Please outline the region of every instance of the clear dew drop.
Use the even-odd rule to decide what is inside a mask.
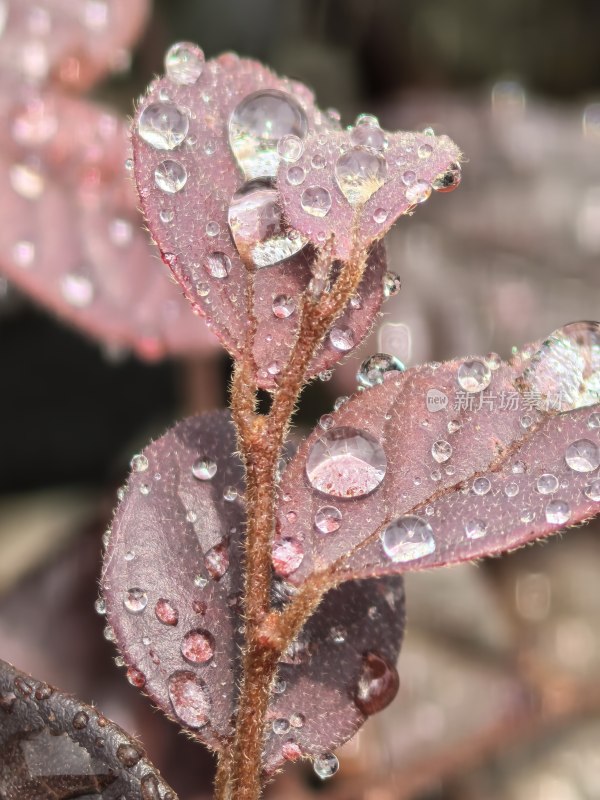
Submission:
[[[176,105],[166,102],[155,102],[145,107],[140,115],[138,123],[138,132],[141,138],[157,150],[173,150],[182,144],[188,134],[189,126],[189,118]]]
[[[106,603],[104,597],[100,597],[94,602],[94,607],[97,614],[102,615],[106,615]]]
[[[365,715],[370,716],[384,709],[395,697],[399,688],[399,677],[395,665],[377,653],[369,652],[363,656],[360,675],[354,694],[354,701],[359,710]]]
[[[204,269],[212,278],[221,279],[227,278],[232,266],[230,258],[225,253],[218,251],[210,252],[204,261]]]
[[[403,372],[405,369],[404,364],[395,356],[383,353],[377,353],[363,361],[356,375],[357,381],[360,385],[368,388],[382,383],[386,374],[393,372]]]
[[[229,568],[229,541],[226,539],[207,551],[205,558],[205,566],[207,571],[213,580],[219,580],[225,575]]]
[[[168,690],[169,698],[175,714],[184,724],[194,729],[200,729],[208,724],[210,711],[210,701],[207,688],[204,682],[192,672],[186,671],[177,671],[168,676]]]
[[[407,515],[394,520],[383,532],[381,538],[385,555],[392,561],[396,563],[403,563],[416,560],[434,552],[436,545],[432,527],[427,520],[415,515]]]
[[[284,718],[278,718],[273,721],[271,726],[274,734],[279,735],[284,735],[288,732],[290,728],[290,724],[288,720]]]
[[[233,486],[226,486],[223,492],[223,499],[228,502],[234,502],[238,497],[238,493],[237,489]]]
[[[304,549],[302,543],[297,539],[293,537],[287,537],[276,540],[273,546],[272,553],[272,559],[276,572],[281,576],[286,577],[296,571],[301,564],[304,558]]]
[[[544,473],[537,478],[536,485],[537,492],[541,494],[553,494],[559,487],[559,481],[555,475],[548,473]]]
[[[371,115],[360,115],[357,119],[355,127],[351,130],[350,139],[354,145],[370,148],[374,150],[380,151],[384,150],[387,145],[387,140],[384,132],[379,125],[377,118]]]
[[[385,273],[383,280],[383,293],[385,298],[388,299],[397,295],[401,288],[401,279],[396,273],[389,271]]]
[[[457,379],[460,386],[463,390],[469,393],[479,393],[486,389],[490,384],[492,376],[492,372],[487,364],[480,360],[475,359],[466,361],[461,364],[458,370]]]
[[[592,481],[585,487],[584,492],[587,497],[594,502],[600,502],[600,479],[597,478]]]
[[[276,176],[280,157],[278,146],[281,139],[292,135],[303,141],[308,130],[308,121],[305,113],[300,105],[292,96],[278,90],[260,90],[245,97],[235,108],[229,121],[229,140],[232,151],[247,179]]]
[[[455,433],[461,429],[462,425],[461,421],[455,420],[450,420],[447,424],[447,430],[449,434]]]
[[[141,588],[134,587],[127,590],[124,595],[123,604],[127,611],[134,614],[141,614],[146,608],[148,601],[147,593]]]
[[[291,316],[294,312],[296,308],[296,302],[294,298],[285,294],[281,294],[273,297],[272,309],[274,316],[279,319],[285,319]]]
[[[80,309],[87,308],[93,301],[95,294],[95,288],[90,278],[83,274],[70,272],[65,274],[61,279],[60,284],[61,293],[66,302],[73,307]]]
[[[170,194],[175,194],[182,190],[186,184],[188,175],[184,166],[179,161],[168,159],[160,163],[156,168],[154,174],[155,185],[164,192]]]
[[[375,223],[379,224],[383,224],[387,219],[390,213],[384,208],[377,208],[373,213],[373,219]]]
[[[304,144],[301,138],[293,134],[287,134],[280,139],[277,145],[277,151],[281,159],[289,163],[297,161],[302,155],[304,148]]]
[[[432,182],[432,187],[435,191],[443,193],[452,191],[459,186],[462,178],[461,167],[458,162],[453,162],[446,171],[438,175]]]
[[[286,177],[288,183],[292,186],[298,186],[302,184],[305,180],[306,174],[305,170],[300,166],[293,166],[288,169]]]
[[[78,711],[74,716],[72,722],[73,727],[77,730],[82,730],[86,728],[89,722],[89,717],[87,713],[83,711]]]
[[[517,496],[519,493],[519,488],[518,484],[514,482],[509,482],[511,483],[506,484],[504,488],[504,492],[506,496],[511,498]]]
[[[570,444],[567,448],[565,454],[565,460],[568,466],[576,472],[585,473],[594,471],[600,464],[600,449],[597,444],[588,439],[580,439]]]
[[[170,224],[173,222],[175,215],[172,209],[162,209],[159,214],[160,221],[164,224]]]
[[[212,479],[215,475],[217,471],[217,465],[215,461],[207,457],[201,456],[192,464],[192,473],[195,478],[202,481],[207,481]]]
[[[313,765],[313,769],[316,775],[322,780],[329,779],[335,775],[339,768],[339,762],[334,753],[327,752],[321,754],[314,759]]]
[[[205,630],[200,629],[189,631],[184,637],[181,644],[181,652],[183,656],[189,663],[202,664],[206,663],[212,659],[214,655],[214,640],[211,634]]]
[[[335,167],[335,175],[338,186],[348,201],[353,206],[362,206],[379,189],[384,185],[387,174],[387,162],[383,156],[363,147],[355,147],[338,157]]]
[[[569,504],[563,500],[557,499],[549,502],[546,506],[545,511],[545,516],[548,523],[555,524],[564,524],[569,520],[571,513]]]
[[[600,429],[600,412],[594,412],[588,417],[587,427],[590,429]]]
[[[316,529],[321,533],[328,534],[336,532],[341,527],[342,514],[339,509],[334,506],[323,506],[316,511],[314,518],[314,524]]]
[[[131,462],[131,467],[134,472],[145,472],[149,466],[149,462],[147,457],[143,454],[137,454],[132,457]]]
[[[205,588],[208,584],[208,579],[203,576],[204,575],[199,574],[197,575],[196,575],[193,582],[196,587],[201,589]]]
[[[160,597],[155,606],[155,616],[162,624],[170,626],[176,626],[179,619],[179,615],[176,607],[167,599]]]
[[[139,670],[134,667],[129,667],[126,672],[126,676],[129,683],[139,689],[141,689],[145,686],[146,682],[145,675]]]
[[[443,463],[449,460],[452,455],[453,449],[448,441],[441,439],[433,442],[431,449],[431,453],[435,461],[439,463]]]
[[[306,472],[309,483],[316,490],[325,495],[343,498],[361,497],[374,491],[382,482],[386,474],[387,464],[385,453],[381,445],[372,434],[352,427],[341,426],[327,430],[312,446],[306,461]]]
[[[481,519],[473,519],[466,522],[464,528],[467,538],[474,540],[484,537],[486,535],[488,527],[487,522]]]
[[[353,330],[347,326],[339,325],[332,328],[329,335],[329,339],[333,347],[340,352],[346,352],[352,349],[355,344],[355,338]]]
[[[324,217],[330,212],[332,201],[331,196],[328,190],[319,186],[309,186],[302,192],[301,199],[301,206],[304,211],[310,215],[317,217]]]
[[[474,493],[479,496],[484,496],[490,491],[491,487],[491,483],[489,479],[485,477],[479,477],[474,480],[472,484],[472,489]]]
[[[194,85],[198,80],[202,74],[204,67],[204,56],[201,50],[190,43],[182,42],[171,46],[167,52],[165,58],[165,69],[167,77],[172,81],[180,85]]]
[[[411,205],[423,203],[431,196],[432,188],[428,182],[422,180],[418,180],[405,190],[405,195],[407,200]]]

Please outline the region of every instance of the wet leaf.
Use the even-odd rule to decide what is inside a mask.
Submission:
[[[571,373],[563,372],[550,403],[540,410],[539,397],[522,388],[523,357],[505,365],[493,354],[485,358],[471,358],[386,374],[382,383],[357,396],[323,421],[298,451],[283,476],[278,540],[274,551],[276,557],[280,541],[293,542],[296,555],[293,565],[273,561],[292,583],[301,584],[309,574],[330,570],[339,578],[366,577],[448,564],[506,551],[594,516],[600,509],[600,417],[597,406],[574,408],[559,414],[555,409],[560,401],[560,380],[570,385]],[[323,515],[336,521],[334,527],[319,523]],[[530,362],[540,365],[534,354]]]
[[[274,183],[282,152],[289,160],[309,131],[326,135],[339,126],[315,107],[312,93],[303,85],[277,76],[256,62],[241,59],[230,52],[205,64],[202,52],[193,45],[179,44],[166,55],[166,76],[153,83],[138,110],[133,129],[135,172],[143,210],[163,258],[194,307],[203,315],[233,356],[238,357],[246,346],[248,267],[253,271],[256,302],[252,310],[258,322],[254,350],[258,379],[263,387],[272,387],[289,354],[298,325],[300,297],[310,281],[316,251],[282,218],[281,205]],[[312,375],[329,367],[360,342],[369,329],[383,297],[384,252],[374,250],[356,300],[347,308],[344,324],[351,328],[351,336],[341,349],[327,341],[311,366]]]
[[[96,796],[111,800],[118,800],[124,796],[132,800],[176,800],[176,796],[148,761],[140,744],[94,709],[80,701],[20,672],[6,662],[0,661],[0,793],[5,800],[70,800],[74,798]]]
[[[114,521],[102,579],[108,619],[119,647],[128,664],[130,680],[143,689],[164,712],[213,749],[220,749],[232,734],[243,620],[241,613],[241,538],[245,517],[241,464],[234,454],[237,448],[234,430],[227,412],[216,412],[183,421],[133,459],[133,471]],[[381,581],[351,582],[327,596],[314,618],[284,658],[270,709],[266,745],[265,768],[271,772],[286,760],[315,755],[348,739],[364,721],[365,716],[392,699],[398,686],[395,665],[404,626],[403,581],[395,577]],[[276,585],[276,606],[288,601],[287,586]]]

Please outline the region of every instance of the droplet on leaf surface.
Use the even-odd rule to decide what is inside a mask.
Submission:
[[[306,461],[306,473],[311,486],[323,494],[343,498],[361,497],[374,491],[384,479],[387,467],[387,460],[383,448],[374,436],[368,432],[351,427],[343,426],[329,430],[313,444]]]

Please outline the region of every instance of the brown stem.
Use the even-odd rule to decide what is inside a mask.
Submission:
[[[279,661],[285,649],[297,635],[331,583],[324,578],[308,581],[287,609],[280,614],[271,612],[271,547],[276,525],[276,469],[298,398],[306,380],[307,371],[321,342],[358,288],[365,269],[366,253],[357,251],[356,256],[344,264],[331,290],[318,299],[306,294],[301,303],[298,335],[288,362],[280,375],[269,413],[263,416],[256,412],[256,372],[252,357],[254,319],[249,295],[249,311],[252,322],[246,348],[247,356],[236,364],[232,386],[231,408],[246,472],[247,525],[245,541],[245,572],[244,607],[246,618],[244,651],[234,739],[229,760],[229,773],[216,789],[216,800],[258,800],[261,794],[263,737],[271,689]],[[324,248],[317,266],[321,274],[328,275],[332,264],[330,248]]]

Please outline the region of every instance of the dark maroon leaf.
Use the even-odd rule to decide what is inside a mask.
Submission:
[[[234,430],[227,412],[216,412],[182,422],[132,460],[133,471],[114,521],[103,576],[107,616],[129,668],[129,679],[145,690],[164,712],[213,749],[218,749],[231,737],[243,620],[240,607],[241,534],[244,527],[243,483]],[[378,704],[392,699],[397,687],[394,668],[404,625],[402,582],[395,577],[384,582],[352,582],[328,596],[307,628],[292,646],[281,667],[282,693],[275,692],[269,719],[265,768],[271,772],[285,760],[314,754],[335,746],[350,736]],[[277,605],[287,601],[285,584],[278,584]],[[322,714],[326,714],[330,724],[323,724]]]
[[[508,550],[589,518],[600,511],[600,416],[597,406],[578,408],[582,401],[568,394],[575,374],[555,361],[553,391],[543,405],[540,393],[525,389],[522,357],[507,365],[494,355],[414,368],[404,374],[388,373],[382,383],[364,392],[327,417],[298,451],[283,476],[278,540],[275,544],[275,565],[293,584],[301,584],[308,575],[330,569],[339,577],[365,577],[447,564]],[[554,334],[572,354],[577,347],[583,365],[597,357],[597,339],[579,344],[571,325]],[[277,559],[281,540],[296,553],[293,562]],[[530,366],[540,372],[539,361],[552,357],[532,355]],[[565,413],[556,413],[561,396]],[[597,371],[585,380],[598,380]]]
[[[153,83],[137,112],[133,133],[136,178],[145,217],[164,259],[194,307],[202,314],[235,358],[246,348],[247,309],[246,294],[250,279],[246,263],[255,271],[255,313],[258,328],[253,352],[261,384],[272,388],[294,342],[300,297],[309,283],[316,251],[282,218],[279,197],[274,184],[283,141],[302,147],[301,139],[310,131],[324,135],[340,126],[315,107],[312,93],[303,85],[277,76],[256,62],[241,59],[230,53],[204,64],[203,52],[191,44],[175,45],[166,56],[166,76]],[[357,298],[348,307],[344,323],[352,330],[340,349],[327,341],[310,368],[313,375],[337,362],[342,354],[356,346],[368,331],[381,302],[385,260],[382,249],[373,252]]]
[[[79,100],[49,94],[26,96],[11,104],[1,126],[0,194],[4,223],[0,231],[0,270],[21,289],[62,317],[111,347],[131,348],[141,357],[154,360],[168,353],[191,353],[217,345],[206,326],[192,314],[180,291],[164,275],[144,230],[133,185],[124,168],[128,147],[126,126],[117,116],[98,106]]]
[[[70,800],[74,798],[98,796],[108,800],[176,800],[176,796],[148,761],[141,746],[116,725],[105,718],[94,708],[18,671],[8,663],[0,661],[0,794],[4,800]]]

